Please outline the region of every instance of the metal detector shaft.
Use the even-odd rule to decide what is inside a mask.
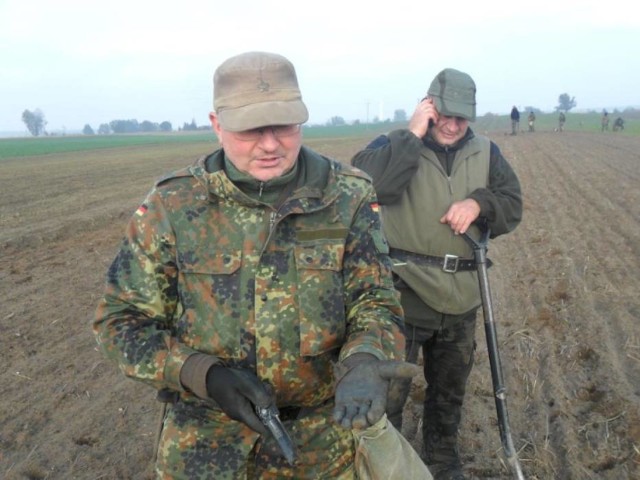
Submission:
[[[488,229],[483,232],[481,240],[476,240],[464,232],[463,238],[470,244],[473,249],[477,269],[483,309],[485,333],[489,357],[495,401],[502,445],[508,462],[511,467],[515,477],[519,480],[524,480],[524,478],[518,457],[512,440],[507,408],[506,389],[504,382],[498,345],[496,325],[494,319],[488,275],[487,258],[487,247],[490,233]]]

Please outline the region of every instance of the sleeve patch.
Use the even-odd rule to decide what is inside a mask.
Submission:
[[[144,204],[143,204],[139,206],[135,213],[138,216],[143,216],[146,212],[148,209],[148,207]]]

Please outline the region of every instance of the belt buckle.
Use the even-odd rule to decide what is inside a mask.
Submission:
[[[458,268],[459,258],[458,256],[450,254],[445,254],[444,259],[442,270],[448,273],[456,273]]]

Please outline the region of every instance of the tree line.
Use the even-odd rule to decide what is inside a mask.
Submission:
[[[135,119],[122,120],[118,119],[109,122],[100,124],[96,133],[93,129],[89,124],[85,124],[82,133],[86,135],[94,135],[95,133],[100,135],[134,133],[167,132],[173,131],[172,123],[168,121],[164,121],[159,123],[146,120],[139,122]],[[178,128],[178,130],[191,131],[198,130],[209,127],[198,127],[194,119],[191,123],[184,122],[183,126]]]
[[[85,124],[82,133],[86,135],[92,135],[97,134],[101,135],[131,133],[168,132],[173,131],[173,127],[170,121],[164,121],[159,123],[146,120],[139,122],[135,119],[117,119],[109,122],[100,124],[96,131],[92,128],[90,124]],[[22,113],[22,120],[28,130],[33,136],[48,135],[46,128],[47,123],[44,113],[37,107],[34,111],[26,110]],[[191,131],[209,129],[209,126],[198,126],[194,118],[190,123],[184,122],[183,126],[178,128],[178,130]]]
[[[82,133],[86,135],[92,135],[97,134],[101,135],[131,133],[166,132],[170,132],[174,129],[170,121],[164,121],[159,123],[146,120],[139,122],[135,119],[131,119],[125,120],[120,119],[100,124],[96,132],[89,124],[85,124]],[[38,107],[33,111],[25,110],[22,115],[22,120],[30,133],[34,136],[47,135],[45,128],[47,124],[44,114]],[[570,97],[568,93],[563,93],[558,98],[558,105],[554,110],[567,112],[577,105],[575,97]],[[198,127],[194,118],[190,123],[184,122],[183,126],[177,130],[187,131],[204,130],[211,128],[207,125]],[[405,110],[400,109],[394,111],[394,122],[406,121],[407,117]],[[341,116],[334,116],[326,123],[333,126],[347,124]],[[534,107],[527,107],[526,110],[537,111]],[[373,123],[377,123],[382,120],[376,118]]]
[[[120,119],[109,121],[109,123],[101,123],[97,130],[97,134],[106,135],[113,133],[119,134],[126,133],[171,132],[173,129],[171,122],[165,121],[159,123],[146,120],[139,122],[135,119],[130,119],[126,120]],[[89,124],[85,124],[82,133],[86,135],[93,135],[96,133]]]

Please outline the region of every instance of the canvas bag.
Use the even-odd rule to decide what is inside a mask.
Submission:
[[[386,414],[375,424],[364,430],[352,430],[356,445],[355,464],[356,478],[360,480],[433,480],[431,473],[408,441],[395,428],[388,420]]]

